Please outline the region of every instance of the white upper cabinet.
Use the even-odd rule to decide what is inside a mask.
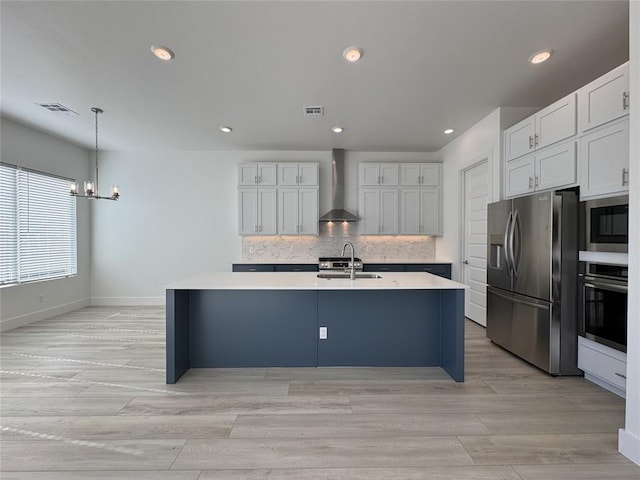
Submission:
[[[276,205],[276,188],[241,188],[238,190],[239,200],[239,231],[240,235],[272,235],[276,234],[277,230],[276,220],[277,216]]]
[[[629,191],[629,118],[619,122],[599,129],[581,138],[580,142],[580,160],[581,164],[580,195],[581,199],[596,197],[611,196]]]
[[[279,177],[279,185],[284,186],[318,186],[318,163],[278,163]]]
[[[277,179],[277,167],[275,163],[241,163],[238,167],[238,185],[243,186],[275,186]]]
[[[420,234],[427,235],[437,235],[441,234],[440,221],[440,200],[441,188],[426,187],[428,188],[404,188],[400,189],[400,211],[399,234],[404,235]]]
[[[548,146],[576,135],[576,94],[572,93],[543,109],[534,115],[505,130],[505,159],[509,161],[534,151]]]
[[[431,186],[436,187],[440,185],[441,169],[441,164],[433,163],[417,163],[413,164],[400,164],[400,184],[403,186]]]
[[[573,185],[577,180],[577,169],[576,142],[572,141],[551,147],[506,163],[505,168],[505,197],[511,197],[548,189]]]
[[[399,164],[371,163],[361,163],[359,166],[359,185],[364,186],[398,186],[399,169]]]
[[[318,188],[280,188],[278,191],[278,234],[283,235],[318,235]]]
[[[386,235],[398,233],[398,188],[362,188],[359,193],[359,213],[360,217],[359,226],[359,230],[360,234],[373,234],[377,235],[384,234]]]
[[[580,131],[585,132],[628,114],[630,109],[629,86],[629,63],[627,62],[578,90],[579,123]]]

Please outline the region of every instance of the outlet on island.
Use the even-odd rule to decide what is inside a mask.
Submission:
[[[327,329],[328,331],[327,327],[325,327],[321,326],[319,329],[319,339],[323,340],[326,339],[327,339],[327,333],[328,335]]]

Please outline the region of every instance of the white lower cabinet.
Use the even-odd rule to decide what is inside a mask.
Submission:
[[[578,338],[578,368],[584,371],[586,379],[624,398],[626,394],[626,354],[580,336]]]
[[[400,190],[400,217],[399,234],[413,234],[436,235],[441,234],[440,217],[440,188],[416,188],[410,189],[404,188]]]
[[[576,141],[571,141],[539,151],[533,154],[506,163],[505,170],[505,196],[510,197],[529,193],[537,191],[574,185],[577,180],[577,166]]]
[[[600,129],[581,138],[580,151],[581,176],[580,193],[581,199],[602,196],[609,196],[628,192],[629,188],[629,122],[628,118],[623,121]]]
[[[359,222],[359,229],[360,234],[398,234],[398,188],[362,188],[359,193],[359,214],[361,218]]]
[[[280,188],[278,191],[278,234],[285,235],[318,235],[318,188],[301,189],[295,188]]]
[[[240,235],[273,235],[277,233],[276,188],[238,188],[239,200],[239,231]]]

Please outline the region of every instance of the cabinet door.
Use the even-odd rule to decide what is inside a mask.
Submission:
[[[275,186],[277,178],[277,164],[272,163],[270,164],[258,164],[257,169],[258,180],[258,184],[262,186]]]
[[[421,164],[421,185],[431,187],[440,187],[440,180],[441,164]]]
[[[374,189],[361,189],[359,195],[359,214],[360,218],[359,225],[359,230],[361,234],[380,234],[380,189],[376,188]]]
[[[257,202],[257,188],[246,188],[238,190],[239,205],[238,209],[239,215],[239,235],[253,235],[257,234],[258,227]]]
[[[535,154],[535,166],[536,170],[535,179],[535,186],[536,190],[540,190],[572,185],[577,181],[576,154],[576,142],[570,141]]]
[[[550,105],[539,112],[535,115],[536,123],[536,135],[534,143],[536,148],[542,148],[568,138],[576,134],[576,93],[571,94]]]
[[[518,123],[506,130],[504,134],[505,144],[505,159],[508,161],[522,156],[534,150],[535,119],[533,115]]]
[[[298,186],[298,164],[294,164],[292,163],[288,164],[278,164],[278,170],[280,182],[279,183],[280,186]]]
[[[423,188],[420,192],[420,209],[421,213],[419,233],[427,235],[441,235],[440,216],[440,188]]]
[[[534,180],[535,170],[534,165],[535,161],[533,155],[530,155],[521,159],[511,161],[506,163],[505,168],[505,196],[508,197],[533,192],[534,188]]]
[[[601,129],[581,138],[580,149],[581,178],[580,185],[580,193],[582,199],[592,196],[621,193],[628,191],[629,167],[629,119]]]
[[[398,206],[398,190],[394,188],[395,189],[381,189],[380,196],[380,234],[398,234],[398,215],[399,211]]]
[[[275,235],[277,232],[277,211],[276,207],[277,203],[276,198],[276,189],[271,188],[263,189],[257,189],[258,203],[257,209],[258,217],[258,234],[263,235]]]
[[[298,171],[298,184],[301,186],[318,186],[318,164],[309,163],[307,164],[299,164]]]
[[[578,90],[578,94],[580,130],[583,132],[599,126],[628,114],[629,110],[629,63],[627,62]]]
[[[403,186],[416,186],[420,185],[421,177],[422,176],[421,169],[421,164],[416,163],[414,164],[400,164],[400,184]]]
[[[420,234],[421,221],[420,208],[421,201],[420,189],[416,188],[413,189],[403,188],[400,191],[400,217],[399,234]]]
[[[298,200],[299,228],[298,233],[302,235],[318,235],[319,231],[318,218],[318,189],[316,188],[299,189]]]
[[[258,173],[257,164],[238,164],[238,185],[242,186],[247,185],[257,185],[258,181]]]
[[[359,165],[359,184],[363,186],[378,186],[380,182],[380,169],[379,164],[367,164],[363,163]]]
[[[387,186],[397,186],[399,182],[399,168],[398,164],[380,164],[380,185]]]
[[[298,188],[280,188],[278,191],[278,234],[285,235],[294,235],[298,234],[299,222],[299,213]]]

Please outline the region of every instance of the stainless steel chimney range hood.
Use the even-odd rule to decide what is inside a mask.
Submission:
[[[332,201],[331,210],[320,217],[319,222],[355,222],[359,221],[359,217],[345,210],[344,205],[344,161],[345,153],[344,149],[332,149]]]

